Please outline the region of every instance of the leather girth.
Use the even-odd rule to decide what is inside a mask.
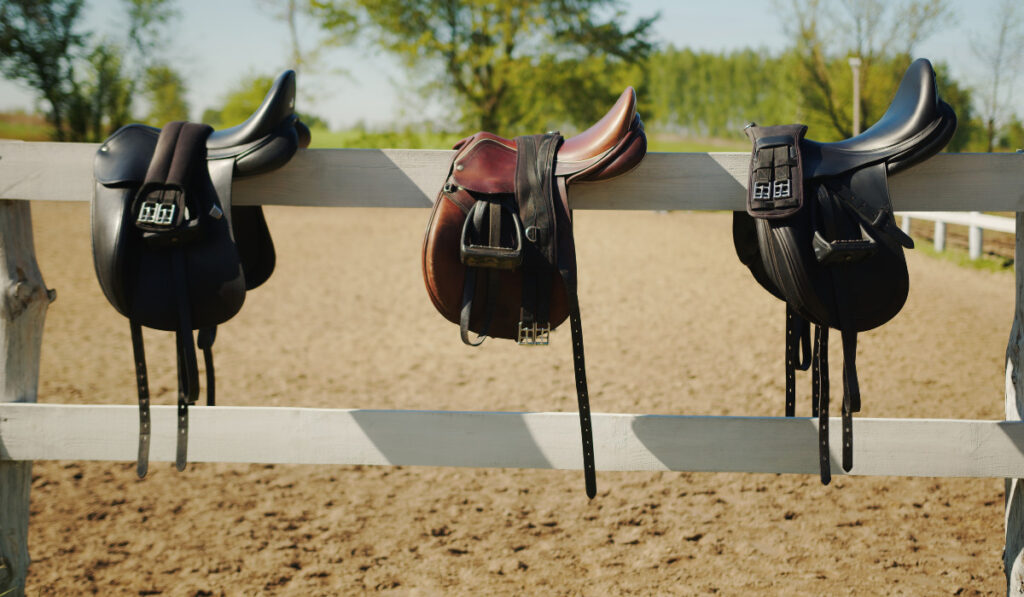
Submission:
[[[188,406],[195,403],[199,393],[198,366],[192,331],[192,316],[190,307],[186,251],[188,245],[203,234],[202,218],[208,199],[201,197],[201,185],[193,185],[193,176],[206,176],[206,140],[213,129],[207,125],[183,122],[172,122],[161,131],[143,183],[134,199],[132,212],[133,224],[147,245],[168,252],[171,268],[171,286],[177,310],[176,344],[178,381],[176,468],[184,471],[187,461],[188,427]],[[129,315],[140,412],[140,426],[137,472],[140,479],[147,474],[151,429],[150,401],[142,326],[134,316]],[[199,346],[204,352],[206,366],[208,406],[214,404],[214,391],[212,349],[216,326],[200,330]],[[171,214],[170,219],[151,215],[161,213]],[[147,210],[150,216],[141,215]]]

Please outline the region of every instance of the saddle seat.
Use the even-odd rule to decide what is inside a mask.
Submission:
[[[211,133],[207,139],[207,161],[234,159],[233,177],[243,177],[268,172],[280,167],[290,159],[298,148],[309,147],[310,131],[293,112],[296,89],[295,72],[290,70],[279,76],[259,107],[245,122],[234,127]],[[160,132],[159,128],[138,124],[129,124],[118,130],[102,144],[95,160],[95,175],[98,182],[111,187],[139,181],[144,178]]]
[[[586,130],[563,141],[556,153],[555,176],[564,178],[568,181],[599,181],[619,176],[636,166],[646,153],[646,142],[641,121],[636,109],[636,95],[633,87],[627,87],[605,116]],[[515,169],[517,151],[516,142],[488,132],[479,132],[458,142],[454,148],[459,151],[459,156],[453,166],[453,181],[463,188],[489,194],[514,193]]]
[[[956,125],[956,119],[951,107],[939,99],[931,64],[926,59],[917,59],[907,70],[888,109],[876,123],[859,135],[841,141],[826,143],[805,139],[801,141],[805,177],[810,178],[832,176],[885,161],[889,174],[899,172],[933,155],[944,146]]]

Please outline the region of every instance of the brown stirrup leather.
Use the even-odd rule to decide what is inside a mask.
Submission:
[[[518,137],[513,141],[483,131],[459,141],[444,186],[436,198],[424,240],[422,262],[425,285],[434,305],[448,320],[459,325],[462,339],[467,345],[479,345],[486,336],[513,339],[524,345],[548,345],[550,330],[570,319],[587,496],[596,496],[596,475],[577,291],[576,261],[568,187],[574,181],[601,181],[624,174],[636,166],[646,154],[646,139],[641,119],[636,111],[636,94],[628,87],[610,111],[597,123],[579,135],[566,139],[557,133]]]

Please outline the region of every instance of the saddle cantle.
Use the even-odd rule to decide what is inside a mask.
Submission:
[[[310,132],[294,113],[295,73],[288,70],[277,79],[258,110],[241,125],[216,132],[205,124],[171,122],[162,129],[136,124],[123,126],[101,145],[94,162],[95,190],[92,205],[92,237],[94,265],[100,285],[109,302],[130,321],[140,412],[140,434],[137,473],[141,478],[147,473],[150,435],[149,396],[142,327],[175,332],[177,345],[178,401],[177,468],[183,471],[187,456],[188,407],[199,395],[198,366],[192,332],[199,329],[198,346],[204,353],[208,406],[216,404],[212,349],[217,327],[240,310],[246,291],[263,284],[273,271],[276,253],[260,206],[231,206],[232,178],[265,173],[284,165],[298,149],[309,145]]]
[[[842,467],[847,473],[853,466],[852,413],[860,411],[860,393],[855,361],[857,333],[882,325],[898,313],[907,298],[909,282],[903,248],[913,248],[913,241],[896,226],[886,177],[926,159],[944,148],[956,130],[956,116],[951,107],[938,97],[934,73],[928,60],[920,59],[910,65],[889,108],[878,122],[857,137],[833,143],[821,143],[803,138],[808,127],[801,125],[762,127],[751,125],[745,130],[753,143],[746,212],[734,212],[733,235],[738,256],[764,288],[787,304],[785,363],[786,381],[785,416],[795,416],[795,371],[812,368],[812,415],[819,418],[819,458],[822,484],[830,482],[828,419],[829,399],[828,328],[840,330],[843,348]],[[810,323],[815,325],[812,346]]]
[[[425,235],[422,258],[425,286],[436,309],[450,321],[459,325],[463,342],[476,347],[488,336],[513,339],[524,345],[547,345],[550,331],[569,318],[571,326],[576,384],[580,416],[587,495],[592,498],[596,493],[596,480],[576,280],[576,262],[568,188],[574,181],[601,181],[621,175],[636,166],[646,153],[646,139],[641,119],[636,111],[636,94],[627,87],[611,110],[599,122],[580,134],[565,140],[558,132],[507,139],[482,131],[459,141],[444,186],[437,196]]]

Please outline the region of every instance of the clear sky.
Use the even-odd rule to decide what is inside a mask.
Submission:
[[[288,67],[289,42],[285,23],[278,21],[256,0],[178,0],[181,17],[175,24],[173,43],[165,51],[166,58],[186,77],[192,118],[198,119],[204,109],[218,106],[225,92],[247,74],[274,75]],[[333,127],[347,127],[361,120],[372,126],[443,116],[444,107],[425,103],[411,93],[405,71],[390,57],[374,49],[353,47],[333,49],[323,59],[324,70],[343,69],[347,74],[299,74],[300,108],[326,118]],[[658,42],[716,51],[758,46],[775,51],[788,43],[775,10],[778,0],[635,0],[627,3],[632,17],[662,13],[655,30]],[[983,75],[970,50],[969,40],[992,26],[993,15],[999,0],[953,0],[954,20],[915,49],[916,55],[948,63],[956,80],[966,84],[981,84]],[[120,0],[88,0],[84,28],[120,41],[125,37],[119,26],[125,22]],[[7,81],[0,81],[0,110],[32,107],[32,93]],[[307,49],[321,33],[310,23],[300,23],[300,35]],[[1016,112],[1024,115],[1024,93],[1017,93]]]

